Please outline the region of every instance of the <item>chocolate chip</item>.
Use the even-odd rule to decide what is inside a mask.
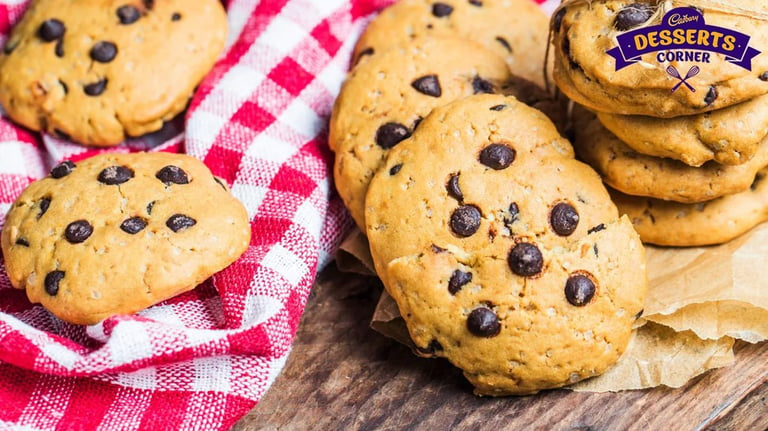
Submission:
[[[65,237],[70,243],[74,244],[78,244],[83,242],[89,238],[93,234],[93,229],[92,225],[85,220],[79,220],[69,224],[65,230]]]
[[[467,320],[467,329],[474,335],[481,337],[492,337],[497,335],[500,333],[501,327],[498,317],[494,311],[482,305],[481,307],[475,308],[470,314]]]
[[[50,42],[62,38],[66,30],[65,26],[62,21],[55,19],[50,19],[43,22],[38,30],[38,34],[41,39],[47,42]]]
[[[196,220],[182,214],[175,214],[168,219],[165,225],[174,232],[178,232],[193,226],[196,224]]]
[[[642,3],[633,3],[620,10],[617,15],[614,22],[614,27],[620,31],[625,31],[638,26],[648,21],[654,13],[653,9],[648,4]]]
[[[473,78],[472,85],[474,94],[495,94],[495,89],[494,85],[480,77],[478,76]]]
[[[455,270],[452,275],[449,281],[448,288],[449,292],[453,295],[455,295],[460,291],[462,287],[471,282],[473,277],[472,273],[469,273],[458,270]]]
[[[481,7],[483,5],[481,0],[469,0],[469,3],[474,6]]]
[[[655,217],[651,211],[650,207],[649,209],[648,207],[642,214],[649,218],[652,224],[655,224],[656,220]]]
[[[513,51],[511,46],[508,41],[504,38],[499,36],[500,37],[496,37],[496,41],[500,43],[507,51],[511,53]]]
[[[120,229],[129,234],[136,234],[146,228],[147,224],[148,224],[146,220],[140,217],[133,217],[128,219],[127,219],[120,224]]]
[[[90,52],[90,57],[95,61],[102,63],[108,63],[112,61],[117,54],[117,48],[115,44],[111,42],[107,41],[100,41],[93,46]]]
[[[571,55],[570,45],[570,41],[567,37],[563,37],[562,48],[564,55],[568,58],[569,66],[573,69],[578,70],[583,72],[583,68],[575,61]]]
[[[182,17],[180,13],[177,12],[172,14],[171,19],[173,21],[179,21],[181,18]]]
[[[412,87],[421,93],[430,96],[438,98],[441,96],[442,92],[439,80],[437,75],[427,75],[417,79],[412,82]]]
[[[59,284],[61,280],[65,277],[65,272],[57,270],[48,273],[45,278],[44,285],[45,291],[51,296],[56,296],[59,290]]]
[[[54,128],[53,132],[59,139],[68,140],[72,139],[71,138],[70,135],[63,131],[57,128]]]
[[[30,246],[30,244],[27,239],[23,238],[18,238],[15,243],[17,245],[28,247]]]
[[[513,202],[509,207],[508,211],[509,217],[504,217],[504,223],[507,227],[511,229],[511,225],[515,223],[519,218],[519,209],[518,204]]]
[[[397,144],[411,136],[411,132],[403,125],[399,123],[389,122],[378,128],[376,135],[376,142],[382,149],[390,149],[397,145]]]
[[[5,46],[3,46],[3,53],[7,55],[13,52],[14,48],[15,50],[18,45],[19,47],[19,42],[20,41],[16,40],[13,41],[9,39],[6,43],[5,41]]]
[[[53,178],[58,179],[62,178],[70,174],[76,166],[73,162],[67,160],[60,163],[53,168],[50,173]]]
[[[447,250],[434,244],[432,244],[431,247],[432,252],[436,254],[447,252]]]
[[[393,176],[397,174],[401,169],[403,165],[401,164],[397,164],[391,168],[389,172],[391,176]]]
[[[443,351],[443,346],[436,340],[432,340],[426,348],[416,346],[416,348],[419,353],[423,355],[430,356],[434,355],[438,351]]]
[[[135,7],[130,5],[126,5],[118,8],[116,13],[118,17],[121,24],[128,25],[133,23],[137,21],[141,16],[141,12]]]
[[[415,132],[423,120],[423,119],[424,118],[420,117],[416,119],[413,124],[412,129]]]
[[[461,237],[468,237],[474,235],[480,227],[482,214],[476,206],[470,205],[463,205],[456,209],[452,214],[450,222],[451,228],[455,234]]]
[[[105,78],[94,83],[85,85],[84,88],[85,93],[90,96],[97,96],[101,94],[105,91],[108,80]]]
[[[222,180],[217,177],[213,176],[214,180],[220,187],[226,191],[229,191],[227,187],[223,182]]]
[[[579,215],[575,208],[569,204],[565,203],[558,203],[552,210],[550,216],[550,222],[551,226],[556,233],[561,236],[568,236],[572,234],[578,226],[579,220]]]
[[[592,234],[606,229],[606,227],[604,224],[600,224],[588,230],[588,234]]]
[[[150,9],[151,10],[154,6],[154,0],[143,0],[143,3],[146,9]]]
[[[58,81],[64,92],[64,94],[68,94],[69,89],[66,83],[60,79]]]
[[[763,81],[768,81],[768,72],[763,72],[760,76],[759,74],[759,79]]]
[[[508,256],[508,264],[511,270],[517,275],[527,277],[535,276],[541,272],[543,267],[543,257],[538,247],[530,243],[523,242],[516,245],[510,252]]]
[[[507,168],[512,164],[515,159],[516,154],[515,150],[504,144],[491,144],[483,149],[480,154],[479,160],[482,164],[495,170],[502,170]]]
[[[149,215],[151,215],[153,208],[156,202],[157,201],[153,201],[149,203],[146,208],[148,216]]]
[[[189,183],[188,177],[185,171],[178,167],[173,165],[169,165],[164,167],[156,173],[156,178],[158,179],[166,185],[175,184],[183,185]]]
[[[495,111],[497,112],[502,111],[508,107],[507,105],[501,104],[500,105],[496,105],[490,108],[490,110]]]
[[[567,11],[567,9],[563,7],[558,10],[554,17],[553,24],[553,29],[555,32],[559,32],[562,24],[562,21]]]
[[[432,9],[432,14],[436,17],[440,18],[448,16],[453,12],[453,7],[447,4],[443,3],[434,3]]]
[[[46,197],[46,198],[41,199],[40,203],[39,204],[40,211],[37,217],[38,219],[42,217],[47,211],[48,210],[50,205],[51,199]]]
[[[562,50],[564,55],[570,59],[571,58],[570,41],[570,40],[567,36],[563,38],[561,45]]]
[[[453,174],[446,185],[446,189],[449,195],[460,202],[464,201],[464,197],[459,185],[459,178],[460,174]]]
[[[63,40],[59,39],[61,40],[58,40],[55,46],[54,52],[57,57],[62,58],[64,57]]]
[[[711,105],[716,101],[718,97],[718,93],[717,89],[713,84],[709,89],[704,100],[706,106],[710,106]]]
[[[566,298],[570,304],[579,307],[584,306],[590,302],[594,296],[596,289],[595,285],[590,278],[584,275],[578,274],[573,276],[572,276],[567,280],[565,288],[565,294]]]
[[[120,185],[130,180],[134,176],[134,172],[130,169],[124,166],[113,165],[113,166],[108,167],[101,171],[98,177],[98,181],[107,185]]]
[[[355,64],[359,63],[360,60],[364,57],[373,55],[375,52],[374,48],[370,47],[369,47],[359,52],[361,53],[358,54],[356,61],[355,59]]]
[[[644,312],[644,309],[641,309],[635,316],[635,318],[636,320],[643,316]]]

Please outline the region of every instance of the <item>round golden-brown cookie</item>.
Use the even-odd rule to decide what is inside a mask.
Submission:
[[[364,201],[369,181],[384,160],[388,151],[410,135],[424,117],[435,108],[456,99],[474,94],[499,91],[510,75],[504,61],[495,54],[470,41],[457,38],[425,38],[380,54],[355,68],[344,83],[335,104],[330,122],[329,145],[336,153],[334,171],[336,186],[343,200],[359,227],[364,228]]]
[[[620,217],[595,171],[574,159],[571,147],[543,114],[511,98],[479,94],[433,110],[412,136],[390,152],[386,163],[372,180],[367,197],[367,232],[375,267],[399,307],[414,342],[422,354],[445,357],[461,369],[480,395],[526,394],[567,384],[602,373],[616,361],[627,345],[635,317],[642,307],[646,283],[644,250],[628,219]]]
[[[542,85],[544,61],[548,38],[548,19],[540,7],[530,0],[400,0],[380,13],[369,25],[355,47],[354,58],[356,62],[367,56],[410,41],[415,38],[426,36],[457,36],[475,41],[505,59],[512,73]]]
[[[644,242],[665,246],[701,246],[721,244],[736,238],[768,219],[768,182],[766,178],[768,171],[762,170],[757,174],[751,187],[745,191],[706,202],[695,204],[686,204],[626,195],[616,191],[611,191],[611,195],[620,211],[631,219],[635,228]]]
[[[135,312],[191,289],[238,258],[246,249],[250,240],[250,226],[246,210],[211,173],[205,165],[190,156],[166,153],[103,154],[77,163],[67,161],[56,166],[49,176],[33,183],[21,194],[8,213],[1,237],[2,250],[8,275],[13,286],[25,290],[30,301],[41,304],[61,319],[78,324],[93,324],[113,315]]]
[[[657,52],[643,55],[642,61],[617,71],[616,61],[606,52],[616,47],[616,36],[643,26],[659,24],[665,12],[674,7],[690,6],[688,2],[674,1],[601,0],[577,2],[558,9],[552,21],[556,62],[554,76],[559,88],[573,100],[593,110],[628,115],[645,115],[663,118],[695,114],[727,107],[768,93],[768,55],[759,55],[752,59],[751,71],[729,62],[723,54],[710,53],[710,63],[686,61],[657,62]],[[697,3],[707,25],[725,27],[751,36],[750,46],[763,53],[768,52],[768,34],[765,30],[765,20],[758,15],[768,15],[768,3],[761,0],[741,0],[721,3],[717,8]],[[682,87],[674,92],[670,92],[695,66],[699,67],[699,73],[686,81],[695,91]],[[674,67],[681,79],[674,77],[667,71],[670,66]],[[723,8],[738,9],[747,13],[721,12]]]
[[[672,158],[696,167],[712,160],[722,164],[735,165],[746,163],[754,156],[764,139],[768,136],[768,94],[743,103],[719,110],[691,116],[663,119],[646,116],[632,116],[612,114],[601,112],[596,113],[601,123],[626,144],[639,153],[652,156]]]
[[[600,173],[606,183],[612,187],[630,195],[650,197],[684,203],[696,203],[714,199],[722,196],[741,192],[749,188],[757,172],[768,165],[768,138],[763,139],[754,156],[747,162],[741,165],[727,166],[711,161],[699,167],[691,167],[677,160],[643,155],[636,152],[605,128],[593,114],[581,109],[576,109],[574,113],[574,146],[579,157],[591,165]]]
[[[138,136],[161,129],[163,124],[184,110],[195,88],[211,68],[224,47],[227,30],[226,14],[219,0],[202,0],[192,3],[179,0],[157,1],[98,0],[72,3],[58,0],[34,0],[12,32],[0,56],[0,102],[10,117],[23,126],[88,145],[109,146],[118,144],[129,136]]]

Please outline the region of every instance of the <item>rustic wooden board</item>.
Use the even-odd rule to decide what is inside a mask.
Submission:
[[[382,287],[377,280],[363,276],[342,275],[332,268],[323,274],[309,301],[293,350],[285,368],[259,405],[233,427],[235,431],[258,430],[397,430],[418,429],[499,430],[503,429],[582,430],[768,430],[768,343],[757,345],[738,343],[736,349],[737,363],[733,366],[708,373],[677,390],[662,388],[649,390],[602,394],[575,393],[565,390],[555,390],[529,397],[476,398],[459,371],[443,359],[418,359],[406,348],[369,329],[368,324]],[[331,288],[322,281],[341,278],[345,281]]]

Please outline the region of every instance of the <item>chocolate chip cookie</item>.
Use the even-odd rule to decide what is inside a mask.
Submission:
[[[617,36],[641,27],[660,24],[665,12],[674,7],[689,6],[685,3],[627,0],[601,0],[569,4],[557,10],[552,21],[556,61],[554,76],[559,88],[573,100],[594,110],[629,115],[645,115],[665,118],[686,115],[693,115],[730,106],[768,93],[768,55],[759,55],[752,59],[750,70],[729,62],[723,54],[710,53],[709,63],[690,61],[657,61],[658,53],[644,54],[641,62],[616,70],[616,60],[606,53],[617,46]],[[742,0],[737,2],[725,2],[714,8],[701,3],[696,5],[707,25],[733,29],[751,36],[750,46],[763,53],[768,52],[768,34],[765,30],[765,20],[756,15],[768,13],[766,2],[755,0]],[[672,93],[672,89],[695,70],[695,65],[698,73],[686,80],[692,91],[683,86]],[[723,12],[731,8],[740,12]]]
[[[108,1],[68,3],[56,0],[34,0],[15,27],[0,54],[0,103],[11,118],[25,127],[84,144],[98,146],[115,146],[129,136],[138,136],[161,129],[163,123],[184,110],[195,88],[212,67],[226,42],[227,20],[223,7],[218,0],[201,0],[192,4],[181,0],[156,1]]]
[[[423,355],[445,357],[461,369],[480,395],[526,394],[571,383],[602,373],[616,361],[626,347],[636,314],[641,310],[646,286],[644,249],[628,218],[621,218],[595,171],[574,159],[571,147],[543,114],[511,98],[495,95],[477,95],[435,109],[409,138],[390,152],[386,162],[371,182],[366,205],[367,232],[376,269],[399,307],[413,340]]]
[[[544,60],[548,37],[548,19],[539,6],[529,0],[401,0],[381,12],[369,25],[355,47],[354,56],[355,61],[423,36],[457,36],[475,41],[505,59],[512,73],[542,85],[544,73]]]
[[[695,204],[687,204],[630,196],[614,191],[611,194],[620,211],[628,215],[641,238],[644,242],[666,246],[704,246],[724,243],[736,238],[768,219],[768,171],[762,170],[756,175],[750,188],[743,192],[726,196],[707,202]]]
[[[425,38],[380,54],[355,68],[347,78],[336,101],[330,123],[329,144],[336,153],[334,172],[337,189],[359,227],[364,228],[364,201],[368,183],[391,149],[412,134],[424,117],[435,108],[456,99],[479,93],[497,92],[510,75],[504,61],[495,54],[472,42],[456,38]]]
[[[61,319],[76,324],[93,324],[113,315],[135,312],[191,289],[238,258],[246,249],[250,240],[250,227],[247,213],[242,204],[232,196],[201,162],[189,156],[165,153],[104,154],[79,162],[65,161],[52,169],[49,176],[31,184],[10,208],[2,233],[1,244],[8,275],[13,286],[25,290],[30,301],[41,304]]]
[[[728,165],[737,165],[746,163],[754,156],[761,144],[768,135],[768,94],[724,109],[691,116],[663,119],[644,116],[630,116],[596,112],[600,122],[609,130],[634,150],[642,154],[679,160],[688,165],[697,167],[711,160]]]
[[[607,130],[594,115],[582,109],[574,109],[575,138],[574,143],[577,154],[599,172],[607,184],[616,189],[631,195],[651,197],[685,203],[696,203],[714,199],[722,196],[741,192],[749,188],[757,172],[768,165],[768,138],[763,139],[754,156],[743,165],[727,166],[711,161],[699,167],[692,167],[676,160],[643,155],[636,152]]]

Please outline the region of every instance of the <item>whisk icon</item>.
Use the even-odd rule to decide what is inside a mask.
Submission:
[[[696,65],[692,66],[688,71],[685,77],[683,79],[675,67],[670,65],[666,70],[668,74],[680,80],[680,82],[673,87],[671,91],[673,94],[681,85],[685,84],[687,88],[693,92],[696,92],[696,89],[687,82],[687,80],[694,77],[700,73],[700,68]]]

